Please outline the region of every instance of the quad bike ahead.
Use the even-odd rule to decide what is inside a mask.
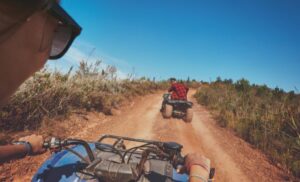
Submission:
[[[31,180],[34,182],[44,182],[71,181],[82,182],[86,181],[101,182],[132,182],[136,181],[141,182],[163,182],[174,181],[179,182],[188,181],[188,175],[176,173],[176,169],[184,163],[184,159],[181,155],[182,145],[174,142],[163,142],[130,138],[111,135],[104,135],[96,142],[88,142],[76,139],[70,139],[62,140],[55,138],[44,142],[44,147],[56,151],[47,161],[45,161]],[[126,149],[125,143],[129,142],[140,145]],[[210,177],[213,178],[214,173],[214,169],[211,169]],[[113,144],[104,143],[103,140],[107,140]]]
[[[193,103],[185,100],[173,100],[170,98],[171,94],[164,94],[163,97],[162,109],[161,109],[163,117],[166,118],[171,118],[172,116],[174,117],[183,118],[185,122],[191,122],[193,118],[193,113],[192,109]]]

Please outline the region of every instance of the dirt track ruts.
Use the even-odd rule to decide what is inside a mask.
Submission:
[[[162,93],[148,95],[144,97],[140,97],[130,104],[125,106],[120,110],[115,112],[115,116],[100,116],[95,113],[90,113],[85,117],[89,120],[89,125],[83,128],[80,132],[74,133],[74,137],[90,140],[96,140],[102,134],[116,134],[116,135],[158,140],[165,141],[176,141],[184,146],[183,150],[184,154],[192,152],[200,152],[212,160],[212,166],[216,168],[216,173],[215,177],[216,181],[236,182],[247,181],[285,181],[287,177],[282,170],[271,164],[263,154],[241,139],[237,137],[231,132],[218,126],[208,111],[202,106],[198,105],[192,97],[193,91],[189,94],[189,99],[194,102],[194,117],[192,123],[188,124],[179,119],[163,119],[159,111],[162,99]],[[28,169],[27,178],[22,177],[22,179],[30,179],[37,167],[49,154],[45,154],[42,156],[32,157],[34,161],[38,161],[33,169]],[[16,176],[15,180],[20,179]]]

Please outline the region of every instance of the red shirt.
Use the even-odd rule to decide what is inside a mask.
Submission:
[[[171,97],[171,99],[176,100],[187,100],[187,93],[189,89],[189,88],[184,85],[185,84],[177,83],[173,83],[171,87],[170,87],[168,91],[171,92],[172,92]]]

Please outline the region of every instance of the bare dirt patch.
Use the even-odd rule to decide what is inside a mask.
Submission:
[[[162,93],[159,93],[136,98],[132,102],[124,104],[120,110],[116,110],[114,116],[106,116],[100,113],[94,112],[74,112],[69,118],[45,123],[44,127],[53,127],[52,131],[47,133],[43,133],[42,128],[39,132],[43,134],[56,134],[65,137],[75,137],[91,141],[97,139],[102,134],[114,134],[124,136],[161,140],[162,141],[175,141],[184,145],[183,153],[197,152],[201,152],[212,160],[212,164],[216,169],[216,181],[287,181],[291,178],[284,171],[271,164],[263,154],[244,141],[237,137],[231,132],[219,127],[213,119],[209,112],[202,106],[195,104],[194,109],[194,118],[192,123],[186,123],[182,120],[178,119],[163,119],[159,110],[162,99]],[[50,154],[48,152],[39,156],[27,157],[23,159],[15,160],[0,166],[1,175],[0,176],[0,181],[29,181],[38,168]],[[61,125],[61,130],[53,129]],[[190,95],[190,99],[195,103],[195,101]]]

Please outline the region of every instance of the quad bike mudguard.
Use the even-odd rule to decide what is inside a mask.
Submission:
[[[186,100],[172,100],[170,94],[164,94],[163,96],[163,100],[161,110],[162,114],[164,118],[172,118],[170,117],[182,118],[185,122],[189,123],[192,121],[193,115],[192,106],[193,108],[193,103]]]
[[[171,105],[176,108],[180,107],[183,108],[188,109],[186,108],[191,108],[193,105],[193,103],[188,101],[180,100],[167,100],[166,103],[167,104]]]
[[[193,107],[193,103],[189,101],[185,100],[173,100],[170,98],[170,94],[164,94],[163,97],[162,110],[165,109],[166,105],[168,105],[172,106],[173,113],[176,113],[180,115],[184,115],[188,109],[192,108]]]
[[[100,179],[96,179],[90,176],[86,176],[79,171],[87,166],[87,165],[81,162],[80,158],[67,150],[64,150],[57,153],[54,153],[49,159],[45,161],[34,176],[32,180],[34,182],[58,182],[56,181],[65,182],[99,182],[103,181]],[[163,182],[171,181],[182,182],[188,181],[188,176],[185,174],[181,174],[177,173],[175,169],[169,164],[165,161],[154,160],[150,160],[150,168],[149,172],[141,177],[138,181],[143,182],[151,182],[153,181],[158,182],[162,181]],[[78,145],[72,148],[75,151],[86,157],[87,155],[84,147]],[[94,143],[89,144],[91,148],[96,155],[109,155],[111,156],[115,154],[105,154],[98,152],[96,148]]]
[[[170,99],[170,94],[164,94],[163,97],[164,101],[163,99],[163,104],[167,104],[171,105],[175,108],[179,108],[184,109],[192,108],[193,104],[192,102],[185,100],[174,100]]]

